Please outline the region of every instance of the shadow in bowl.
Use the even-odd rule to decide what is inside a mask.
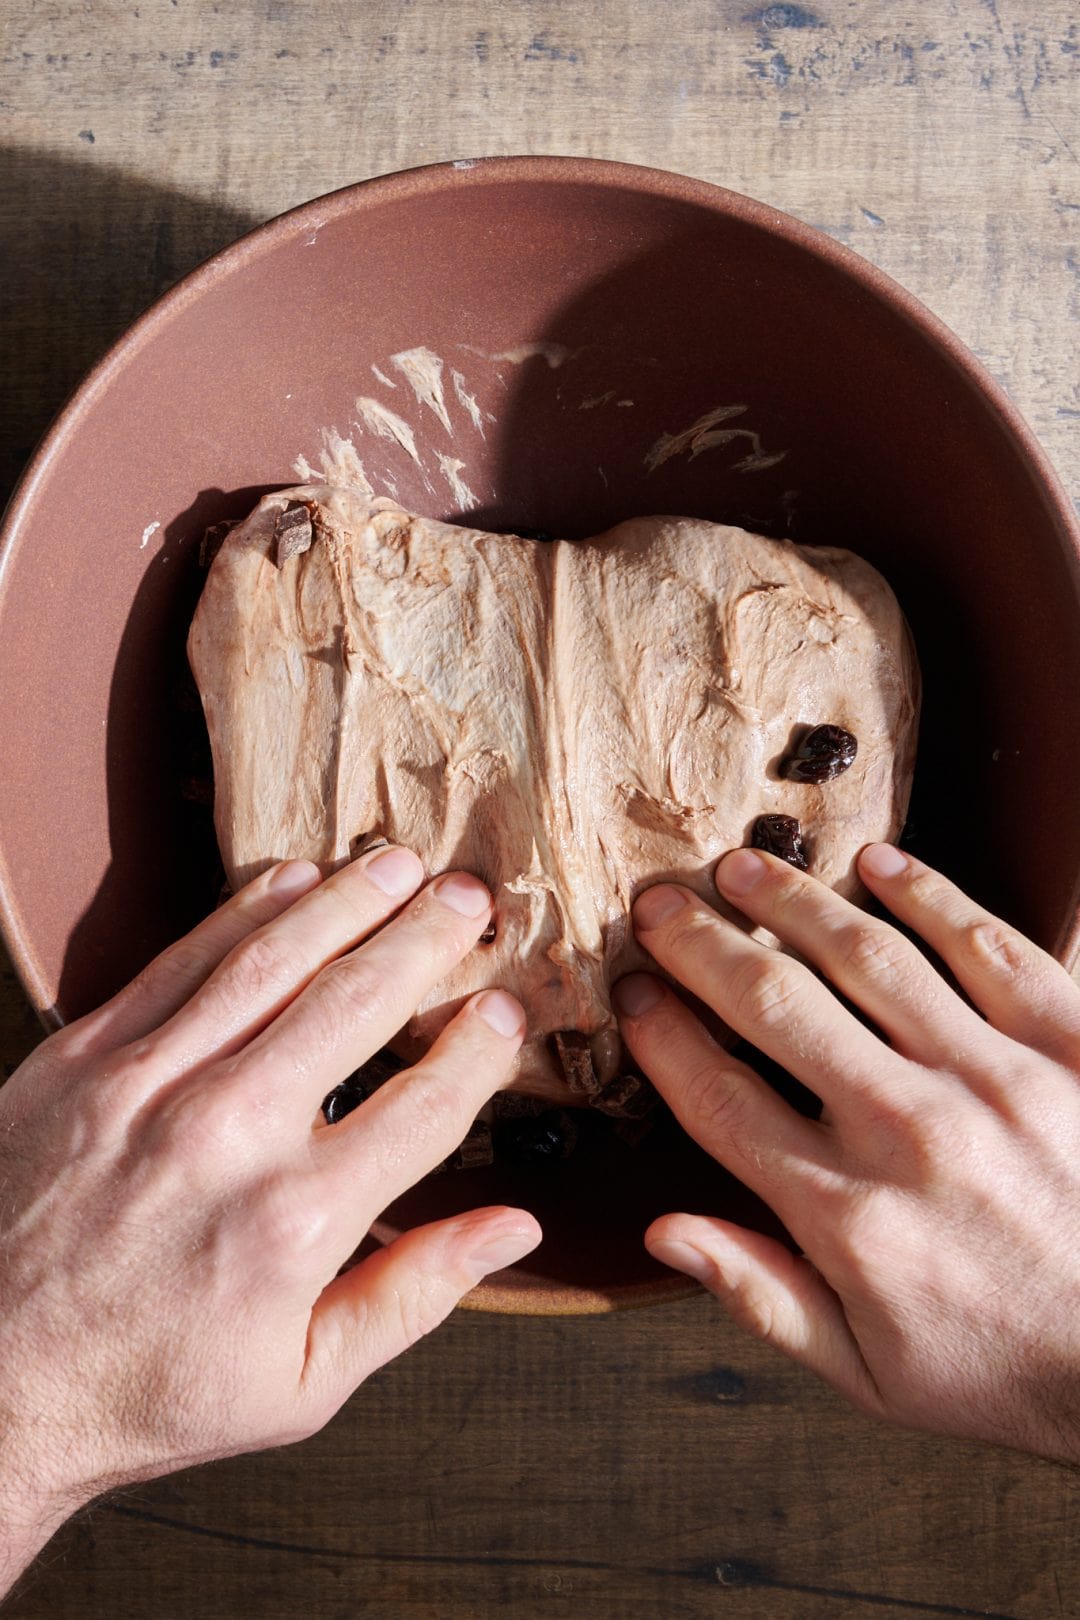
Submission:
[[[18,968],[38,1005],[75,1017],[113,991],[210,901],[216,864],[206,808],[182,797],[181,782],[206,764],[169,722],[199,577],[194,558],[208,524],[244,512],[263,490],[292,482],[296,458],[353,435],[373,485],[419,513],[501,529],[581,536],[638,513],[696,514],[802,542],[842,544],[869,557],[893,584],[913,626],[927,690],[911,832],[916,848],[1051,948],[1070,955],[1075,929],[1080,841],[1066,770],[1080,709],[1076,524],[1025,426],[956,340],[867,264],[763,206],[681,177],[580,160],[508,159],[396,175],[315,202],[242,241],[139,322],[60,419],[12,504],[0,566],[0,682],[14,715],[0,757],[0,900]],[[546,1178],[446,1175],[395,1206],[383,1231],[489,1196],[534,1202],[549,1230],[541,1256],[481,1298],[523,1309],[601,1308],[665,1292],[639,1241],[650,1215],[686,1204],[759,1222],[767,1217],[696,1149],[659,1138],[632,1160],[615,1142]],[[424,402],[398,363],[422,351],[442,366],[443,415]],[[372,427],[372,400],[404,422],[405,434],[380,436]]]
[[[59,979],[58,1006],[70,1018],[103,1002],[161,950],[200,921],[216,906],[224,878],[214,830],[210,747],[198,694],[186,658],[186,639],[205,576],[199,556],[202,537],[213,524],[241,519],[268,493],[282,486],[274,484],[232,490],[206,489],[164,527],[164,543],[148,563],[136,591],[117,647],[108,711],[105,754],[110,858],[91,901],[72,928]],[[153,826],[159,857],[148,865],[144,851],[132,850],[131,826]]]

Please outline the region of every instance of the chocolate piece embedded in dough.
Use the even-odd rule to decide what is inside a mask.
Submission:
[[[597,1075],[589,1038],[581,1031],[565,1030],[555,1032],[552,1039],[563,1077],[572,1093],[589,1097],[596,1094],[601,1090],[601,1083]]]
[[[625,1056],[608,994],[614,980],[649,963],[628,922],[632,898],[653,882],[678,880],[715,905],[714,864],[762,814],[794,817],[812,853],[814,875],[849,897],[859,896],[854,857],[868,841],[894,841],[903,825],[914,759],[919,679],[903,617],[885,581],[861,558],[831,547],[803,547],[692,519],[635,518],[588,542],[534,541],[435,523],[352,489],[312,484],[270,495],[226,537],[209,573],[188,642],[213,748],[216,828],[227,876],[235,888],[284,857],[312,858],[328,874],[375,836],[415,848],[430,875],[458,867],[479,873],[496,895],[496,940],[472,951],[440,982],[394,1045],[413,1062],[468,994],[500,984],[523,1001],[529,1026],[512,1074],[514,1086],[565,1103],[588,1100],[569,1087],[551,1037],[579,1031],[591,1051],[598,1090],[625,1072]],[[817,727],[822,716],[839,715],[859,742],[856,760],[825,789],[776,776],[795,727]],[[281,515],[299,504],[312,518],[310,546],[278,566]]]
[[[274,534],[275,541],[274,560],[278,568],[283,568],[288,561],[310,549],[313,538],[312,515],[306,503],[297,502],[286,507],[277,518]]]
[[[751,847],[771,854],[804,871],[808,869],[808,861],[798,820],[790,815],[760,815],[754,822],[751,835]]]
[[[833,780],[853,764],[857,754],[857,740],[851,732],[837,725],[819,725],[804,733],[792,755],[784,762],[783,774],[791,780],[815,784],[822,784]]]

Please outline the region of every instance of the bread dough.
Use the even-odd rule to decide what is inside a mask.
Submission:
[[[515,1067],[515,1084],[539,1094],[566,1097],[548,1038],[557,1030],[586,1032],[601,1079],[617,1074],[623,1053],[608,999],[611,981],[647,961],[629,930],[630,903],[642,888],[674,878],[716,904],[711,871],[722,852],[746,843],[756,816],[781,812],[800,820],[813,873],[845,895],[858,895],[853,858],[867,841],[896,838],[904,821],[914,759],[919,681],[906,625],[888,585],[865,561],[842,549],[802,547],[694,519],[638,517],[586,542],[539,542],[441,524],[351,489],[312,484],[272,494],[227,537],[212,565],[188,640],[213,750],[218,841],[234,888],[282,858],[309,857],[328,873],[382,837],[417,850],[430,874],[459,867],[479,874],[495,892],[497,939],[476,947],[421,1008],[397,1044],[406,1058],[426,1047],[463,997],[491,984],[507,987],[526,1005],[530,1030]],[[821,787],[782,779],[777,769],[799,727],[824,723],[847,727],[859,740],[853,767]],[[288,541],[281,514],[303,502],[313,523],[297,511]]]

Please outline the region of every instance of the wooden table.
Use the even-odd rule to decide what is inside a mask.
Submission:
[[[756,195],[839,237],[906,284],[960,333],[1020,404],[1072,490],[1080,491],[1080,249],[1080,32],[1068,0],[828,0],[755,6],[752,0],[576,0],[241,0],[228,5],[199,0],[7,0],[0,22],[3,80],[0,427],[5,488],[70,385],[149,298],[248,226],[313,195],[373,174],[451,156],[554,151],[614,157],[685,171]],[[611,1319],[515,1320],[460,1314],[432,1339],[372,1380],[322,1435],[298,1447],[188,1473],[98,1503],[58,1536],[6,1611],[17,1617],[290,1617],[469,1620],[484,1616],[768,1620],[925,1615],[1067,1616],[1080,1614],[1076,1476],[1047,1462],[870,1427],[812,1379],[739,1335],[707,1299]],[[3,982],[0,1058],[15,1064],[39,1034],[9,969]]]

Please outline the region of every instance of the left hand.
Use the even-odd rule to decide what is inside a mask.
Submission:
[[[802,1118],[746,1066],[724,1051],[671,989],[650,975],[632,975],[615,990],[627,1043],[690,1133],[775,1210],[802,1252],[716,1217],[673,1213],[654,1222],[645,1239],[654,1256],[704,1281],[742,1326],[817,1372],[864,1411],[899,1423],[1003,1443],[1065,1460],[1080,1461],[1080,990],[1058,963],[929,868],[889,845],[864,850],[859,871],[871,890],[938,953],[975,1005],[967,1004],[908,939],[784,862],[743,848],[720,862],[716,884],[726,899],[795,950],[828,980],[725,921],[689,890],[666,884],[642,894],[633,912],[638,938],[664,968],[741,1034],[823,1098],[821,1120]],[[871,1020],[879,1034],[852,1015],[830,985]]]
[[[491,894],[468,873],[446,874],[425,887],[418,857],[393,847],[365,855],[323,882],[311,864],[296,861],[267,871],[151,964],[108,1004],[44,1041],[0,1092],[0,1576],[1,1590],[70,1511],[104,1489],[229,1454],[307,1437],[327,1421],[366,1376],[436,1326],[480,1279],[532,1250],[541,1234],[530,1214],[502,1206],[471,1211],[410,1231],[349,1269],[343,1269],[378,1213],[447,1155],[509,1072],[524,1033],[524,1011],[506,992],[490,989],[464,1003],[428,1052],[337,1125],[325,1125],[319,1106],[328,1091],[393,1036],[425,996],[474,947],[491,914]]]

